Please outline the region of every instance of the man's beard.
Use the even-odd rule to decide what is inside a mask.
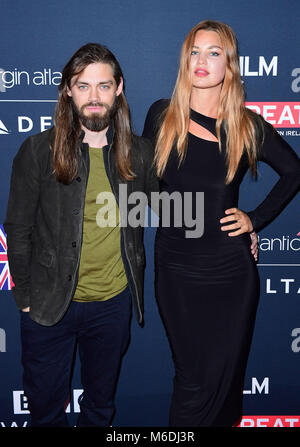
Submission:
[[[103,130],[109,126],[111,120],[114,116],[116,112],[117,108],[117,98],[116,97],[112,106],[107,105],[109,104],[98,102],[92,101],[88,103],[83,105],[79,110],[73,101],[73,106],[75,110],[82,125],[90,131],[99,132]],[[84,109],[89,106],[94,106],[96,107],[101,106],[106,109],[104,114],[96,113],[91,112],[88,116],[84,114]]]

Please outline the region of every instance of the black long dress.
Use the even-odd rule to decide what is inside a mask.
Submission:
[[[186,155],[180,167],[176,151],[172,150],[166,169],[160,182],[160,189],[170,194],[177,190],[183,194],[190,191],[193,195],[192,210],[195,218],[196,192],[204,192],[204,234],[198,238],[186,238],[187,227],[176,227],[172,219],[169,228],[162,225],[157,230],[155,246],[156,296],[161,316],[164,323],[172,351],[175,368],[174,386],[169,420],[170,426],[234,426],[242,415],[242,394],[245,371],[252,338],[259,295],[259,279],[256,265],[250,250],[250,235],[246,234],[229,238],[228,232],[221,231],[220,219],[225,216],[226,209],[238,206],[239,187],[248,168],[247,157],[243,156],[233,180],[229,185],[225,185],[226,165],[224,148],[220,153],[218,143],[205,140],[189,134]],[[280,179],[267,198],[258,208],[249,214],[256,231],[274,218],[299,188],[300,173],[298,157],[283,139],[268,129],[260,156],[280,174]],[[160,100],[151,106],[146,119],[143,135],[154,142],[161,112],[166,108],[168,101]],[[215,120],[191,110],[191,118],[215,134]]]

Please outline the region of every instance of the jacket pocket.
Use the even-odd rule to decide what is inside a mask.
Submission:
[[[42,265],[49,268],[50,267],[53,265],[54,261],[54,255],[50,252],[45,249],[41,249],[43,250],[37,252],[36,257],[37,261]]]

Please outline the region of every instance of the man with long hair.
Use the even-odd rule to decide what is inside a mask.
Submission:
[[[119,186],[126,186],[127,199],[131,192],[140,191],[148,195],[159,187],[152,166],[152,147],[149,141],[134,135],[131,129],[129,108],[124,93],[123,75],[117,59],[107,48],[97,44],[87,44],[80,48],[72,57],[63,70],[53,128],[28,138],[22,145],[13,162],[10,193],[5,228],[7,235],[9,265],[15,286],[13,290],[17,305],[20,310],[24,392],[27,397],[31,418],[30,426],[68,426],[64,407],[68,397],[74,351],[77,343],[80,357],[83,393],[79,401],[81,409],[77,426],[109,426],[114,413],[114,395],[121,359],[129,341],[129,330],[132,301],[139,324],[143,319],[143,285],[144,265],[143,226],[121,225],[121,207],[119,203]],[[115,221],[113,225],[98,225],[99,193],[110,193],[114,199]]]

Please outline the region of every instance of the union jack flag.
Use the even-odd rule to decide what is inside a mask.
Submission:
[[[10,273],[7,255],[6,233],[5,232],[2,224],[0,224],[0,290],[11,290],[14,285]]]

